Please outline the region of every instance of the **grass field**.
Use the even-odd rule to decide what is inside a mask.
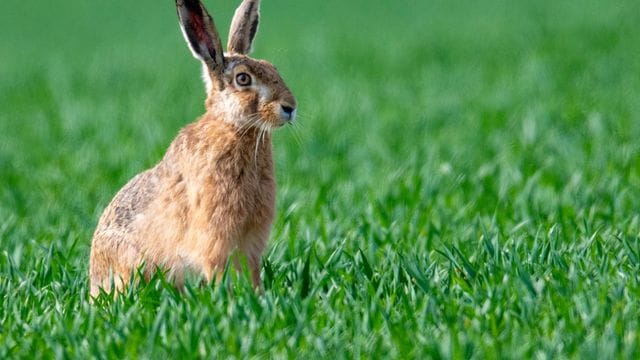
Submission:
[[[230,279],[230,286],[197,288],[177,293],[159,277],[115,300],[103,298],[97,306],[88,302],[88,259],[91,236],[102,209],[126,180],[157,162],[178,130],[203,112],[204,94],[197,63],[189,53],[178,29],[173,0],[35,1],[2,0],[0,12],[0,358],[315,358],[599,358],[640,358],[640,36],[640,3],[635,0],[605,1],[466,1],[398,0],[263,1],[262,24],[254,55],[274,62],[300,101],[299,125],[276,131],[274,145],[279,188],[277,217],[263,267],[264,293],[256,296],[245,278]],[[224,38],[237,0],[206,0]]]

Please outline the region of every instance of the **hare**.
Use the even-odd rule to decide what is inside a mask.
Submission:
[[[292,121],[296,118],[296,100],[274,67],[268,62],[248,57],[257,31],[259,16],[259,0],[243,0],[233,18],[227,47],[228,53],[223,53],[221,41],[212,18],[199,0],[175,0],[182,32],[194,56],[202,62],[207,92],[205,115],[181,130],[159,163],[131,179],[115,196],[101,216],[93,237],[90,258],[90,294],[95,298],[101,289],[121,291],[138,267],[144,264],[144,276],[150,276],[156,269],[163,269],[176,286],[184,285],[185,273],[194,273],[209,282],[219,278],[232,252],[236,251],[245,256],[255,288],[260,288],[261,256],[269,236],[274,213],[276,189],[270,131]]]

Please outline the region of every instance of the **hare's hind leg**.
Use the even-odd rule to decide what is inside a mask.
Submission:
[[[125,285],[129,283],[132,273],[137,267],[141,263],[140,252],[137,247],[125,240],[123,236],[108,236],[104,234],[96,234],[93,239],[90,258],[90,295],[94,297],[98,296],[101,288],[106,292],[110,292],[113,284],[116,295],[124,289]]]

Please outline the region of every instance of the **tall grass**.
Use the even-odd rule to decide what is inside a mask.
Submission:
[[[262,21],[254,56],[275,62],[302,105],[299,125],[276,132],[274,142],[279,189],[277,218],[263,267],[264,293],[255,295],[246,279],[230,277],[227,286],[189,287],[179,294],[159,276],[114,300],[106,296],[93,306],[88,301],[88,256],[91,236],[99,214],[113,195],[130,177],[156,163],[180,128],[202,114],[204,95],[197,62],[191,58],[179,31],[172,1],[38,2],[4,0],[0,10],[0,358],[298,357],[375,358],[640,358],[640,100],[640,32],[640,5],[635,1],[393,1],[263,1]],[[224,36],[237,1],[206,1]]]

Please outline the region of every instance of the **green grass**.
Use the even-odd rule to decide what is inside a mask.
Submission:
[[[640,358],[640,31],[640,5],[636,0],[607,1],[399,1],[331,0],[315,2],[264,0],[263,19],[254,56],[275,62],[297,97],[302,110],[298,127],[278,130],[274,143],[279,188],[277,217],[263,267],[264,293],[256,296],[244,278],[232,280],[228,287],[192,287],[178,294],[159,277],[113,301],[104,297],[97,306],[88,303],[88,253],[97,218],[114,193],[132,176],[157,162],[179,129],[202,113],[204,96],[197,62],[192,59],[179,33],[172,0],[43,2],[2,0],[0,14],[0,358],[174,358],[211,357],[388,358]],[[206,1],[224,37],[236,1]]]

